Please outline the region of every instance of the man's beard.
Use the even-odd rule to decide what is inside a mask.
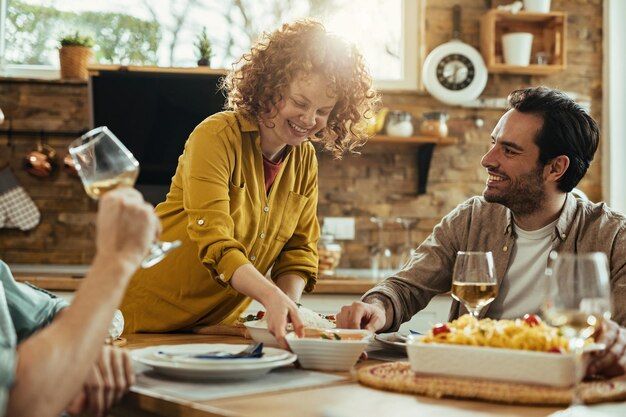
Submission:
[[[496,195],[487,195],[487,188],[482,194],[488,202],[501,204],[508,208],[517,216],[526,216],[532,214],[541,207],[545,199],[545,189],[543,181],[543,166],[539,166],[534,170],[521,176],[516,180],[504,194]]]

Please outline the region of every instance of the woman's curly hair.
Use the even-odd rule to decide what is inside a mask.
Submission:
[[[277,113],[277,105],[284,99],[283,95],[291,83],[297,76],[315,73],[326,77],[329,81],[330,93],[337,97],[337,101],[329,116],[327,126],[310,139],[320,143],[338,158],[346,151],[351,151],[365,143],[368,136],[364,130],[368,119],[372,118],[380,100],[379,96],[372,86],[372,79],[365,65],[363,57],[355,46],[338,37],[327,32],[321,23],[311,20],[304,20],[284,25],[276,31],[269,34],[265,33],[252,49],[233,65],[233,70],[223,79],[220,87],[226,93],[228,108],[241,112],[251,119],[256,120],[271,118]]]

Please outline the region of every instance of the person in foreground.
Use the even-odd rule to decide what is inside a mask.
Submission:
[[[70,305],[48,293],[35,287],[15,282],[6,264],[0,261],[0,416],[58,416],[65,410],[74,414],[86,410],[102,417],[113,403],[120,399],[134,381],[131,361],[125,350],[103,345],[107,330],[127,283],[147,252],[153,239],[158,236],[160,226],[150,207],[136,190],[124,188],[106,193],[100,201],[97,222],[96,253],[91,267]]]
[[[366,293],[359,302],[343,307],[337,317],[337,327],[356,328],[362,327],[375,331],[396,331],[400,325],[426,306],[433,296],[450,291],[452,273],[457,251],[492,251],[500,290],[496,299],[482,310],[481,316],[497,319],[522,317],[525,313],[539,313],[547,278],[545,272],[551,252],[605,252],[609,261],[613,302],[612,321],[606,322],[599,342],[607,344],[607,349],[596,355],[589,369],[595,373],[623,372],[626,361],[626,336],[623,328],[626,323],[626,218],[603,204],[596,204],[576,198],[571,192],[585,174],[598,147],[599,131],[597,124],[585,110],[561,92],[543,86],[514,91],[508,98],[511,109],[502,116],[491,135],[491,148],[480,161],[486,170],[487,181],[483,195],[470,198],[444,217],[431,234],[417,249],[412,259],[405,268]],[[454,319],[468,311],[457,301],[453,301],[449,318]]]
[[[320,23],[306,20],[284,25],[277,31],[267,34],[242,57],[237,66],[223,81],[222,87],[227,93],[229,110],[210,116],[194,129],[185,146],[165,202],[155,208],[163,226],[163,239],[182,241],[182,246],[153,268],[139,271],[132,279],[121,307],[125,320],[125,332],[165,332],[177,330],[198,330],[203,326],[233,324],[254,298],[265,307],[268,328],[284,348],[287,323],[292,322],[295,332],[302,334],[302,323],[297,307],[302,291],[310,291],[315,285],[318,265],[317,246],[319,226],[316,214],[318,197],[317,160],[312,142],[319,142],[337,157],[365,141],[365,118],[370,117],[378,101],[362,56],[354,46],[328,33]],[[271,268],[271,280],[264,277]]]

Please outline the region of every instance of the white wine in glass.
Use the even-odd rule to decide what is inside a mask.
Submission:
[[[472,316],[478,318],[480,312],[483,308],[494,300],[497,295],[497,283],[494,264],[493,257],[491,252],[474,252],[458,251],[454,266],[451,296],[463,304]]]
[[[88,132],[70,144],[69,151],[87,194],[93,199],[97,200],[105,193],[118,187],[123,186],[133,187],[139,173],[139,164],[132,154],[107,127],[98,127]],[[156,240],[151,247],[150,252],[140,265],[144,268],[149,268],[162,260],[166,254],[180,245],[181,241],[163,242]]]
[[[606,254],[599,252],[579,254],[563,253],[558,255],[551,253],[552,265],[548,271],[549,279],[549,285],[543,306],[544,320],[550,324],[560,328],[562,332],[569,340],[569,346],[574,355],[575,376],[572,402],[572,406],[556,414],[560,416],[584,416],[588,413],[582,405],[582,399],[580,393],[580,382],[584,375],[583,351],[586,339],[592,336],[602,328],[603,321],[610,318],[611,307],[610,284],[610,276]]]

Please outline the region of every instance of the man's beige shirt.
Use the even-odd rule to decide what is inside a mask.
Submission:
[[[404,269],[366,293],[363,297],[364,302],[378,299],[384,304],[391,322],[385,331],[396,331],[402,323],[427,306],[432,297],[451,290],[453,265],[458,251],[492,251],[499,285],[501,284],[512,258],[511,254],[516,238],[514,233],[512,213],[503,205],[486,202],[483,197],[474,197],[461,204],[444,218],[434,229],[430,236],[419,246],[410,264]],[[606,253],[609,261],[613,299],[612,318],[622,326],[626,325],[626,217],[610,209],[605,203],[583,202],[569,193],[552,235],[552,250],[558,252],[582,253],[598,251]],[[465,308],[453,299],[449,317],[453,319],[466,312]],[[488,305],[480,314],[484,317],[490,317]]]

